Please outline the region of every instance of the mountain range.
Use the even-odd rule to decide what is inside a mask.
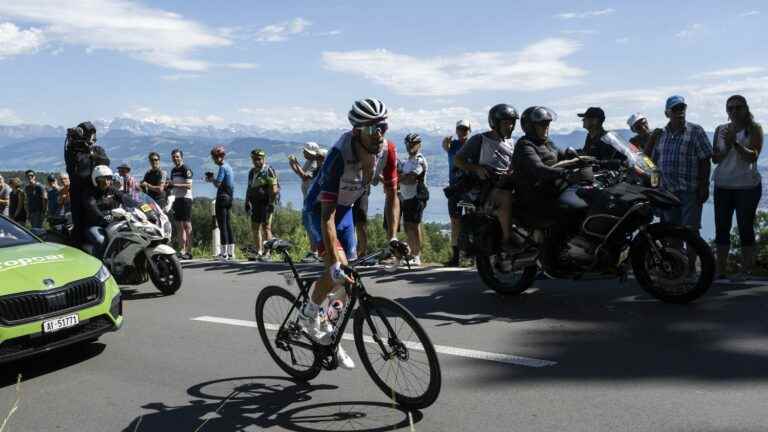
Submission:
[[[288,154],[296,154],[301,160],[301,147],[305,141],[314,141],[328,149],[345,130],[324,130],[297,132],[264,129],[254,126],[233,124],[226,127],[169,125],[126,118],[117,118],[111,121],[93,121],[98,131],[98,144],[105,148],[112,161],[113,167],[124,162],[130,165],[135,176],[142,176],[148,167],[147,154],[153,150],[160,154],[164,169],[171,169],[170,152],[177,147],[183,150],[185,161],[200,179],[205,171],[216,171],[208,152],[214,145],[224,144],[228,151],[228,161],[235,171],[236,177],[244,180],[251,165],[249,154],[252,149],[261,148],[267,152],[269,164],[279,171],[282,182],[297,181],[297,177],[291,174],[287,158]],[[66,128],[43,125],[0,126],[0,149],[3,155],[0,170],[27,169],[50,171],[64,170],[63,149]],[[443,136],[431,131],[417,131],[393,130],[386,136],[403,149],[402,143],[405,135],[410,132],[418,132],[423,138],[423,152],[430,165],[429,183],[433,185],[443,185],[447,183],[447,160],[441,146]],[[574,131],[567,134],[554,134],[551,139],[561,148],[572,147],[581,149],[586,135],[584,131]],[[628,130],[617,130],[626,139],[633,134]],[[768,156],[762,156],[759,164],[768,166]]]

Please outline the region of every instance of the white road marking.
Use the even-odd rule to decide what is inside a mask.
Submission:
[[[453,347],[441,345],[433,346],[438,353],[496,362],[537,368],[550,366],[554,366],[558,362],[514,355],[510,354],[497,353]],[[258,324],[254,321],[208,316],[195,317],[190,320],[255,328]],[[417,342],[405,342],[409,348],[423,351],[422,345]],[[266,326],[267,330],[274,331],[278,330],[279,324],[268,324]],[[345,333],[342,338],[345,340],[354,340],[353,334]],[[374,341],[368,336],[364,336],[365,343],[374,343]]]

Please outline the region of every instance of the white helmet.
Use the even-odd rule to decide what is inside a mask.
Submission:
[[[627,123],[630,129],[634,131],[634,126],[637,122],[641,120],[646,119],[645,115],[640,113],[637,113],[633,114],[628,118]]]
[[[101,177],[106,177],[113,178],[113,173],[109,166],[103,165],[97,165],[93,170],[91,176],[92,182],[94,186],[98,186],[97,179]]]
[[[385,104],[379,100],[374,98],[369,98],[356,101],[352,107],[348,114],[348,119],[353,127],[372,125],[378,123],[387,119],[388,115],[388,110]]]

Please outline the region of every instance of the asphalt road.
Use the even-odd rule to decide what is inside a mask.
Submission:
[[[503,298],[484,288],[471,270],[425,269],[393,275],[378,270],[367,271],[369,292],[398,300],[419,318],[435,345],[442,346],[441,363],[443,386],[438,402],[423,411],[409,413],[392,406],[366,374],[350,341],[343,342],[359,366],[355,371],[325,371],[308,385],[292,381],[271,361],[252,326],[254,301],[260,289],[270,284],[287,285],[279,273],[283,265],[256,263],[228,264],[201,261],[185,264],[184,287],[174,296],[162,297],[148,284],[130,293],[125,304],[126,324],[120,332],[106,335],[97,343],[66,349],[3,366],[0,375],[0,419],[16,399],[15,378],[22,374],[20,402],[4,431],[241,431],[274,430],[559,431],[762,431],[768,429],[768,343],[766,335],[768,283],[715,285],[707,296],[688,306],[664,305],[650,298],[631,283],[540,281],[523,296]]]

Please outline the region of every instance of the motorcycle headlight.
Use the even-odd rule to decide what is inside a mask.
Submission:
[[[110,272],[106,266],[102,265],[98,272],[97,271],[96,277],[100,282],[104,283],[112,276]]]
[[[650,181],[651,187],[655,187],[654,188],[658,187],[660,182],[659,179],[659,173],[657,172],[652,172],[650,176]]]

